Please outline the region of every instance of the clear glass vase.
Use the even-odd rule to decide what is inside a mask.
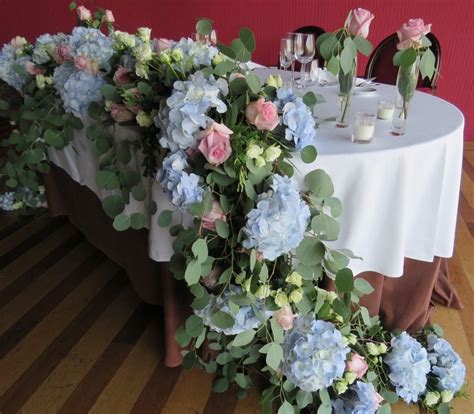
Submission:
[[[392,120],[392,124],[391,131],[392,135],[400,136],[405,134],[406,128],[406,123],[409,111],[409,104],[415,93],[419,76],[419,58],[417,58],[415,62],[408,67],[400,67],[398,72],[396,84],[397,95],[396,100],[395,111]]]
[[[345,128],[349,126],[350,112],[350,106],[353,93],[356,81],[357,73],[357,61],[358,60],[354,59],[352,70],[348,74],[344,74],[341,70],[338,76],[339,83],[338,100],[338,114],[336,120],[336,126],[340,128]]]

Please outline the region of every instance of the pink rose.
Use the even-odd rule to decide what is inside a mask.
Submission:
[[[141,99],[141,94],[138,89],[139,88],[131,88],[126,91],[125,102],[127,109],[137,115],[139,111],[143,109],[141,105],[135,101]]]
[[[95,75],[99,72],[99,68],[97,62],[86,57],[82,56],[76,56],[74,59],[74,64],[77,69],[83,71],[87,72],[91,74]]]
[[[295,317],[290,306],[288,305],[284,305],[281,309],[273,313],[273,316],[278,324],[282,327],[282,329],[286,331],[292,329],[293,325],[293,321]]]
[[[113,14],[111,10],[106,10],[105,13],[105,21],[109,23],[114,23],[115,21],[114,15]]]
[[[225,125],[213,122],[211,126],[199,134],[199,138],[202,138],[198,148],[210,164],[217,166],[221,164],[227,160],[231,154],[232,151],[230,143],[230,135],[234,132],[225,126]]]
[[[10,40],[10,42],[11,46],[15,49],[20,49],[24,46],[27,44],[25,43],[27,43],[25,38],[18,36],[17,36]]]
[[[64,44],[62,44],[56,48],[55,49],[52,54],[52,55],[54,59],[57,63],[61,64],[67,61],[71,60],[71,54],[72,48],[68,45]]]
[[[226,221],[226,217],[218,201],[214,200],[213,200],[212,204],[212,208],[210,212],[204,214],[202,221],[202,226],[207,229],[210,230],[215,231],[215,224],[216,220],[220,219],[221,220]]]
[[[264,98],[262,97],[255,101],[248,104],[245,111],[245,115],[248,122],[253,125],[259,130],[266,130],[271,131],[278,125],[279,121],[278,112],[276,106],[271,102],[266,102]]]
[[[135,117],[135,115],[127,109],[125,105],[113,103],[111,106],[110,111],[112,117],[116,122],[121,123],[133,120]]]
[[[428,34],[431,30],[431,24],[425,25],[423,19],[410,19],[408,22],[403,24],[397,32],[399,40],[397,47],[398,50],[402,50],[407,49],[413,46],[417,48],[421,46],[421,40],[422,36]]]
[[[79,6],[77,9],[77,12],[80,20],[83,21],[87,21],[91,19],[92,17],[90,10],[83,6]]]
[[[45,70],[36,66],[33,62],[29,61],[25,63],[25,68],[28,74],[29,73],[31,75],[37,75],[42,74],[46,71]]]
[[[357,8],[352,10],[348,19],[347,28],[350,34],[364,38],[368,38],[370,22],[374,19],[374,15],[369,11],[361,8]]]
[[[368,368],[368,366],[366,362],[365,363],[365,358],[356,353],[352,353],[351,355],[351,359],[350,360],[346,362],[346,368],[357,375],[357,378],[362,378],[366,372]]]
[[[375,391],[372,397],[375,404],[376,404],[376,408],[378,408],[380,407],[383,400],[384,400],[382,396],[378,393]]]
[[[132,82],[130,77],[129,76],[130,71],[126,68],[122,66],[119,66],[116,71],[113,77],[114,82],[119,85],[128,84]]]
[[[155,49],[158,53],[170,48],[173,44],[173,41],[168,39],[162,38],[158,38],[160,39],[154,39]]]

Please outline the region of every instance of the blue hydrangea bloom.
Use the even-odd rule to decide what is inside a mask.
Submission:
[[[80,117],[85,114],[88,107],[92,102],[97,102],[102,99],[101,86],[106,82],[99,76],[95,76],[86,72],[76,71],[68,78],[60,94],[64,104],[65,111],[73,113],[76,117]]]
[[[187,157],[183,150],[176,151],[178,152],[168,154],[163,161],[162,167],[158,173],[158,179],[162,187],[170,194],[172,203],[179,208],[184,211],[188,205],[195,203],[202,202],[204,195],[204,189],[201,185],[201,178],[197,175],[192,173],[190,174],[185,171],[188,167]]]
[[[76,70],[72,62],[67,62],[55,68],[53,76],[53,84],[58,93],[60,94],[64,92],[64,86],[73,73],[76,73]]]
[[[358,380],[341,398],[331,402],[336,414],[375,414],[379,407],[379,403],[377,399],[377,393],[372,383],[366,383]]]
[[[180,71],[187,72],[191,66],[198,70],[202,66],[210,66],[212,63],[212,59],[220,52],[216,47],[199,42],[196,42],[189,38],[182,38],[180,41],[173,45],[171,49],[181,49],[183,53],[183,60],[179,64]]]
[[[172,150],[193,148],[197,146],[198,141],[196,136],[201,128],[205,128],[211,120],[206,114],[211,108],[215,108],[219,113],[225,113],[228,107],[220,97],[222,95],[226,96],[228,92],[228,83],[220,77],[217,81],[212,75],[207,79],[202,72],[198,71],[186,81],[175,81],[173,93],[166,101],[169,110],[167,118],[157,117],[154,121],[161,127],[162,133],[159,141],[162,147],[169,148]]]
[[[432,365],[431,372],[438,380],[437,387],[439,391],[447,390],[455,393],[460,390],[464,383],[466,373],[466,369],[461,358],[453,349],[450,343],[444,339],[440,338],[433,334],[429,334],[427,339],[428,343],[428,358]]]
[[[114,53],[113,44],[112,40],[103,34],[100,30],[82,27],[75,27],[70,38],[70,45],[73,49],[71,53],[74,56],[84,56],[97,62],[101,68],[107,71],[110,70],[110,60]]]
[[[69,36],[62,33],[55,34],[57,35],[44,34],[37,38],[33,50],[33,62],[36,64],[45,64],[51,60],[53,51],[62,43],[69,43]]]
[[[344,344],[343,336],[333,323],[314,319],[314,315],[297,318],[293,328],[286,337],[284,345],[284,361],[282,369],[284,374],[297,386],[306,392],[314,392],[332,385],[336,379],[341,378],[344,374],[346,358],[351,349]]]
[[[384,359],[389,368],[389,378],[391,382],[396,388],[396,392],[406,403],[417,402],[420,395],[426,391],[427,381],[427,375],[430,370],[430,364],[427,354],[427,350],[415,339],[405,332],[403,332],[398,336],[393,337],[391,341],[391,350]]]
[[[19,73],[14,69],[15,65],[24,66],[29,59],[30,61],[29,57],[23,56],[17,56],[17,50],[10,44],[5,44],[2,49],[0,53],[0,78],[9,85],[16,89],[16,90],[21,91],[24,84],[28,76],[25,70],[23,73]]]
[[[310,217],[310,211],[308,206],[301,198],[295,182],[286,176],[274,175],[271,190],[258,196],[256,207],[247,214],[247,222],[243,230],[248,239],[243,241],[243,246],[248,249],[255,248],[262,254],[265,259],[273,260],[297,247],[303,239]]]
[[[300,97],[293,93],[292,89],[282,88],[277,91],[277,99],[275,103],[278,108],[282,113],[282,122],[285,127],[285,140],[292,142],[296,149],[300,150],[309,145],[314,145],[316,136],[315,121],[309,108]]]
[[[241,289],[239,287],[231,285],[229,290],[227,290],[220,296],[211,295],[210,302],[201,310],[194,310],[194,313],[198,316],[203,319],[203,323],[213,331],[227,335],[236,335],[247,330],[258,328],[262,323],[256,316],[253,308],[249,305],[243,306],[239,308],[238,312],[234,314],[229,307],[229,297],[233,294],[237,294],[241,293]],[[216,326],[212,322],[212,315],[218,310],[231,314],[235,320],[234,324],[231,328],[222,329]],[[263,303],[258,303],[256,308],[262,311],[263,309]]]

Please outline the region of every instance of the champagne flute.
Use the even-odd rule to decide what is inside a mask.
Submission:
[[[292,39],[286,38],[282,38],[280,41],[280,49],[279,60],[281,68],[284,69],[285,73],[285,82],[288,82],[286,74],[288,69],[292,63],[292,49],[293,51]]]
[[[301,87],[304,88],[306,87],[306,65],[312,61],[315,55],[316,50],[315,47],[315,37],[313,34],[309,34],[297,33],[294,40],[294,51],[296,59],[301,63]]]
[[[294,41],[297,34],[298,33],[288,32],[286,38],[290,39],[291,51],[290,55],[291,57],[291,86],[294,87],[295,85],[295,73],[294,75],[295,69],[295,63],[296,57],[294,51]]]

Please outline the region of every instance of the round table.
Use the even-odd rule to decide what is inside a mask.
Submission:
[[[334,182],[335,194],[342,201],[343,213],[340,219],[341,233],[333,247],[350,249],[364,260],[352,260],[350,266],[355,274],[367,271],[374,271],[390,277],[402,276],[404,257],[432,263],[435,256],[452,257],[462,164],[464,116],[455,106],[430,94],[416,92],[410,104],[405,136],[394,136],[390,134],[391,121],[376,120],[375,134],[371,144],[352,143],[351,138],[351,128],[336,128],[335,123],[320,121],[337,115],[337,86],[320,86],[307,88],[324,96],[326,102],[316,106],[314,113],[320,123],[317,133],[316,143],[318,159],[313,164],[305,164],[298,159],[295,177],[303,186],[303,178],[309,171],[319,168],[326,170]],[[396,96],[395,86],[380,84],[375,86],[377,92],[367,93],[361,92],[361,88],[356,88],[351,104],[351,113],[358,112],[376,113],[379,100],[394,101]],[[261,79],[278,70],[262,69],[256,71]]]

